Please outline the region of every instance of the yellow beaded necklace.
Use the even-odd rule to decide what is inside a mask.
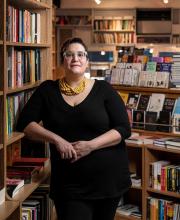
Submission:
[[[86,84],[86,80],[85,78],[81,81],[77,87],[73,88],[65,81],[65,78],[63,78],[59,80],[59,85],[60,91],[64,94],[68,96],[76,95],[84,91]]]

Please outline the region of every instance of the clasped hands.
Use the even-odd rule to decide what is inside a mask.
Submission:
[[[91,153],[92,149],[92,147],[90,143],[90,141],[78,141],[71,143],[63,139],[64,140],[56,144],[57,149],[60,153],[62,159],[68,159],[72,161],[70,162],[74,162],[87,155]]]

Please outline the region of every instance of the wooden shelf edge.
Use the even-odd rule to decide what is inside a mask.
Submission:
[[[144,92],[159,93],[175,94],[179,94],[180,92],[180,90],[176,89],[163,88],[147,87],[130,86],[118,85],[116,85],[112,84],[112,85],[116,90],[120,90],[129,91],[129,90],[137,92]]]
[[[47,178],[50,174],[51,167],[50,164],[50,160],[48,164],[46,167],[43,168],[43,169],[37,177],[36,180],[32,181],[33,182],[29,184],[25,184],[18,192],[15,196],[14,195],[13,201],[17,201],[15,200],[22,202],[30,195],[31,195],[34,190],[45,180],[47,179]]]
[[[15,42],[11,42],[7,41],[6,44],[8,46],[13,46],[17,47],[15,46],[26,47],[34,47],[39,48],[37,47],[42,48],[49,48],[51,45],[47,43],[38,43],[40,44],[36,43],[29,43]]]
[[[62,29],[66,29],[79,28],[90,28],[93,26],[91,25],[64,25],[56,24],[55,27]]]
[[[150,192],[155,193],[167,196],[178,198],[180,198],[180,193],[173,192],[167,191],[162,191],[153,189],[149,187],[148,186],[147,191]]]
[[[12,88],[8,88],[7,94],[10,94],[22,91],[29,89],[35,88],[36,87],[40,85],[41,81],[38,81],[32,84],[33,83],[27,83],[20,87]]]
[[[24,137],[24,133],[20,132],[12,132],[10,135],[6,136],[6,145],[10,145],[11,144],[18,140],[19,140]]]
[[[123,215],[119,213],[118,212],[117,210],[116,213],[117,218],[119,218],[119,220],[121,219],[126,220],[140,220],[143,218],[137,218],[130,215],[129,216]],[[116,217],[115,218],[116,220]]]
[[[178,154],[180,154],[180,150],[171,149],[165,148],[167,147],[163,147],[152,145],[146,145],[144,146],[148,149],[150,149],[158,151],[168,152]]]
[[[5,220],[19,207],[20,203],[21,202],[15,201],[6,201],[0,205],[0,218],[1,220]]]

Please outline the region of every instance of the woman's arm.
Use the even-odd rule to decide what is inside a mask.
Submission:
[[[70,143],[58,135],[46,129],[40,125],[36,122],[31,122],[25,127],[24,131],[25,135],[29,138],[35,140],[42,141],[46,141],[55,145],[60,154],[62,159],[76,159],[77,157],[77,156],[76,152],[71,143]]]

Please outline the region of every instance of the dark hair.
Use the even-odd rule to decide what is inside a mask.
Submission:
[[[86,52],[88,49],[87,47],[81,38],[75,37],[74,38],[70,38],[63,42],[63,43],[61,47],[60,54],[61,64],[62,64],[64,60],[64,56],[63,55],[65,51],[66,51],[70,44],[77,43],[81,44],[85,49]]]

